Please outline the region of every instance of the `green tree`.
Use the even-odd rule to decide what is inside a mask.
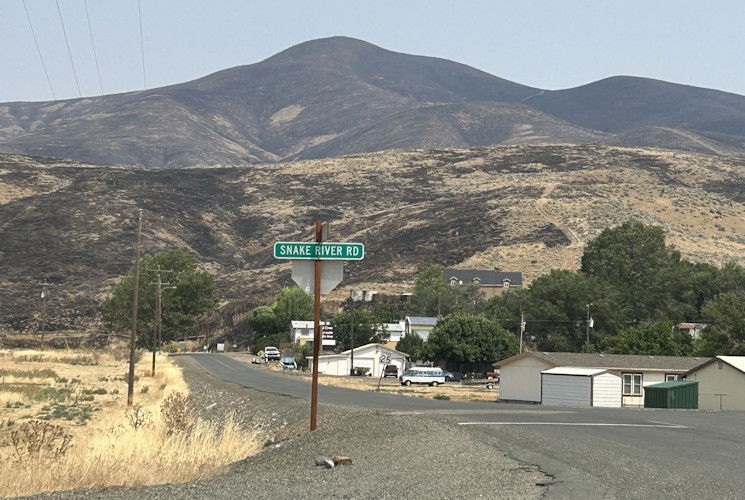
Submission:
[[[291,321],[296,320],[313,320],[314,314],[314,307],[313,296],[308,294],[296,286],[284,288],[280,291],[272,307],[276,321],[277,330],[279,333],[286,334],[287,341],[289,341]]]
[[[337,347],[343,350],[347,350],[371,343],[375,343],[382,342],[385,335],[384,326],[384,322],[380,321],[380,318],[371,311],[360,309],[356,309],[337,314],[330,322],[333,327],[334,335]]]
[[[251,315],[247,321],[248,326],[252,329],[256,336],[270,336],[279,333],[276,316],[273,308],[269,306],[259,306],[253,310]]]
[[[703,308],[702,313],[705,322],[712,325],[706,330],[712,330],[705,337],[706,343],[702,344],[702,349],[710,350],[717,348],[722,350],[714,355],[745,355],[745,306],[745,292],[724,292],[708,302]]]
[[[539,349],[549,351],[566,351],[577,352],[586,349],[588,304],[591,304],[589,312],[594,322],[590,337],[591,344],[597,344],[604,334],[614,333],[622,317],[619,313],[618,294],[613,288],[598,278],[564,270],[554,270],[537,278],[531,284],[527,293],[523,295],[523,308],[526,321],[526,334],[533,339]]]
[[[177,336],[191,329],[197,317],[212,312],[216,307],[214,278],[209,272],[199,270],[193,256],[177,250],[143,256],[140,262],[137,335],[139,345],[151,347],[155,318],[155,300],[156,290],[153,284],[157,278],[157,270],[170,271],[161,273],[162,282],[171,283],[175,288],[164,288],[161,295],[161,308],[162,312],[161,337],[164,342],[175,340]],[[131,320],[133,289],[133,269],[121,279],[103,305],[103,319],[107,326],[117,331],[125,331],[131,328]]]
[[[673,323],[669,321],[654,322],[644,323],[638,326],[628,328],[623,330],[617,335],[607,339],[606,351],[610,353],[667,356],[690,356],[693,351],[693,342],[691,337],[687,332],[675,329]]]
[[[461,314],[457,313],[440,320],[430,334],[424,348],[424,356],[434,360],[445,360],[449,366],[464,366],[471,370],[484,370],[490,368],[495,361],[517,354],[519,343],[515,335],[502,328],[499,324],[479,315]]]
[[[423,355],[424,341],[419,335],[411,334],[403,337],[396,345],[396,350],[408,354],[413,362],[414,361],[423,360]]]
[[[418,315],[427,316],[445,316],[456,312],[465,313],[478,313],[483,309],[484,303],[483,295],[478,284],[474,283],[459,285],[451,285],[445,281],[444,270],[443,266],[437,265],[432,265],[419,275],[416,279],[413,292],[409,302],[410,313]]]
[[[674,291],[678,289],[678,281],[685,281],[687,267],[681,264],[680,252],[665,244],[665,233],[661,227],[646,225],[638,221],[632,220],[617,227],[605,229],[586,245],[582,258],[581,270],[585,274],[599,278],[607,282],[619,292],[622,305],[629,319],[637,321],[644,321],[668,317],[679,308],[680,302],[676,300]],[[678,316],[691,311],[677,311]]]

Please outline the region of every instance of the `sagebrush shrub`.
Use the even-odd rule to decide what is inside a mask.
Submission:
[[[161,404],[161,414],[167,433],[170,434],[188,429],[193,424],[193,406],[189,397],[180,392],[173,392],[165,398]]]
[[[39,420],[32,420],[13,427],[10,433],[10,441],[18,461],[34,460],[40,458],[47,458],[56,459],[65,455],[72,443],[72,436],[62,426]]]

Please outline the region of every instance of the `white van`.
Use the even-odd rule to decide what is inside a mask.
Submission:
[[[401,384],[409,387],[412,384],[427,384],[432,386],[436,386],[445,383],[445,374],[440,368],[424,367],[413,367],[405,372],[400,378]]]

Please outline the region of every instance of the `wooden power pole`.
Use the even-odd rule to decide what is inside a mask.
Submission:
[[[314,331],[312,375],[311,400],[310,431],[314,431],[317,427],[318,381],[319,368],[318,363],[320,348],[322,341],[320,322],[321,273],[321,259],[315,259],[314,300]],[[315,241],[319,244],[323,242],[323,229],[321,220],[315,220]]]
[[[153,270],[157,273],[157,281],[149,284],[156,286],[156,305],[155,312],[156,316],[155,321],[155,327],[153,332],[152,347],[152,376],[154,377],[156,373],[156,352],[161,345],[162,341],[161,333],[162,311],[162,292],[164,288],[164,285],[170,285],[170,283],[163,283],[161,279],[161,273],[166,272],[173,272],[175,271],[160,269]],[[175,286],[165,286],[165,289],[175,289]]]
[[[133,404],[134,384],[136,353],[137,319],[138,314],[139,284],[139,268],[141,249],[142,215],[142,209],[139,209],[138,216],[138,223],[136,249],[136,255],[134,271],[133,284],[132,324],[131,328],[130,343],[129,369],[128,376],[128,392],[127,403],[129,407]]]

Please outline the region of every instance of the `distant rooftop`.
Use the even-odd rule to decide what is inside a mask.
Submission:
[[[693,357],[659,356],[612,354],[595,353],[539,352],[527,352],[499,361],[495,365],[502,366],[518,359],[531,356],[541,359],[556,366],[616,369],[625,370],[657,370],[686,371],[710,360],[710,357]]]
[[[427,317],[407,316],[406,319],[410,324],[424,325],[429,326],[435,326],[438,321],[438,317]]]
[[[477,282],[484,286],[504,286],[505,281],[509,281],[509,286],[522,286],[522,272],[504,272],[493,270],[461,269],[447,268],[444,271],[444,279],[449,282],[456,280],[463,284]]]

